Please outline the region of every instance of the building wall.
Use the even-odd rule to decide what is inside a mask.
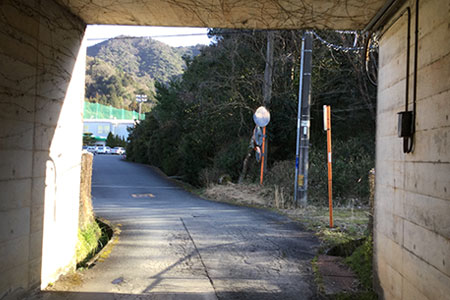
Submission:
[[[10,297],[39,284],[43,286],[52,281],[62,272],[74,267],[74,254],[77,235],[78,214],[78,210],[82,132],[82,112],[84,88],[85,49],[81,46],[86,25],[52,0],[0,0],[0,192],[0,298]]]
[[[134,127],[136,121],[132,120],[122,120],[118,121],[104,120],[84,120],[84,125],[83,132],[87,132],[91,133],[95,136],[102,137],[106,138],[109,133],[110,132],[123,138],[126,140],[129,134],[127,128]],[[101,126],[101,132],[99,129]]]
[[[409,154],[403,154],[403,140],[397,137],[397,113],[404,110],[405,102],[405,81],[407,22],[406,14],[402,17],[383,34],[380,40],[376,158],[376,197],[375,204],[374,259],[379,292],[386,299],[450,299],[450,126],[450,0],[419,0],[419,28],[417,88],[416,127],[415,140],[413,152]],[[412,99],[413,84],[414,38],[415,1],[407,2],[412,8],[411,32],[410,93]],[[412,100],[408,107],[412,109]]]

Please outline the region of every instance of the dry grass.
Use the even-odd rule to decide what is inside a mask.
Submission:
[[[198,193],[203,197],[211,200],[230,203],[239,205],[263,207],[273,209],[304,225],[308,229],[314,231],[321,241],[325,248],[337,244],[346,242],[350,240],[363,238],[367,232],[367,228],[369,213],[369,209],[365,207],[356,207],[352,206],[342,207],[334,207],[333,214],[334,228],[329,228],[329,211],[327,207],[308,206],[304,208],[292,208],[290,204],[285,200],[287,198],[283,191],[276,188],[261,187],[259,184],[244,184],[242,185],[229,183],[225,185],[212,185]]]
[[[231,203],[241,205],[266,207],[267,208],[278,208],[280,209],[289,208],[291,205],[283,189],[276,186],[273,188],[262,187],[258,184],[238,184],[228,183],[224,185],[219,185],[215,184],[211,185],[200,193],[200,195],[206,198],[217,201]]]
[[[266,195],[268,190],[263,189],[258,185],[254,184],[246,185],[242,185],[229,183],[225,185],[211,185],[203,191],[203,196],[206,198],[217,201],[236,204],[243,205],[271,207],[271,204]]]

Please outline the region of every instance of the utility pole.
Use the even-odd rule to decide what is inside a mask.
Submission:
[[[264,75],[263,96],[263,104],[267,109],[269,106],[271,101],[272,89],[273,59],[273,55],[274,49],[273,50],[274,35],[274,31],[267,31],[267,39],[266,62]],[[266,171],[267,163],[268,141],[266,138],[266,127],[263,127],[263,138],[261,164],[261,169],[260,184],[263,184],[263,175]]]
[[[308,169],[309,132],[310,126],[311,80],[312,64],[312,34],[310,31],[306,31],[302,38],[302,44],[299,86],[299,99],[298,108],[297,131],[296,164],[294,198],[296,205],[307,206]]]
[[[268,31],[267,34],[267,41],[266,62],[264,76],[263,99],[263,105],[267,107],[268,106],[270,105],[272,92],[272,84],[273,62],[273,54],[274,50],[273,48],[274,36],[274,32],[272,31]]]

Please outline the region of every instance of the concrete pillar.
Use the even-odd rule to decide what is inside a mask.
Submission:
[[[77,237],[82,125],[82,109],[84,94],[85,49],[82,45],[85,27],[84,23],[52,0],[5,0],[0,3],[0,200],[0,297],[10,297],[37,285],[44,286],[55,279],[61,272],[74,267],[75,242]]]

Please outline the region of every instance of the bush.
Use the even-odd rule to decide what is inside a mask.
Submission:
[[[333,162],[332,166],[333,174],[333,199],[335,204],[342,205],[348,204],[350,200],[357,204],[367,205],[369,197],[369,183],[368,178],[369,172],[374,164],[374,158],[369,146],[362,144],[361,140],[356,138],[351,138],[346,141],[336,141],[333,147]],[[327,205],[328,193],[328,181],[327,158],[326,149],[320,149],[317,147],[311,147],[309,152],[308,191],[308,197],[310,204]],[[265,184],[275,189],[275,187],[283,189],[284,197],[290,201],[293,201],[295,178],[295,160],[282,161],[275,162],[265,176]]]
[[[369,172],[374,165],[374,157],[372,148],[368,145],[364,145],[361,138],[352,137],[344,141],[336,141],[332,146],[333,195],[334,202],[341,205],[346,205],[351,200],[363,205],[367,205],[369,197],[369,183],[368,178]],[[311,147],[309,157],[309,181],[308,185],[309,193],[309,198],[312,202],[325,205],[328,194],[328,184],[327,155],[325,147],[321,149],[315,147]]]
[[[239,177],[242,168],[242,164],[248,148],[248,141],[242,138],[227,145],[220,151],[215,155],[214,160],[214,165],[216,169],[220,170],[222,174],[229,174],[233,180],[237,180]]]
[[[200,182],[202,186],[208,187],[214,184],[217,184],[219,180],[219,178],[221,174],[220,170],[219,170],[215,168],[205,168],[200,171],[199,176]]]
[[[347,257],[345,261],[357,274],[360,280],[363,287],[368,290],[372,290],[373,274],[372,268],[373,250],[373,246],[372,239],[369,235],[366,239],[363,244],[356,249],[351,256]]]
[[[276,199],[278,197],[277,193],[280,193],[280,198],[284,198],[287,204],[289,205],[293,203],[294,190],[295,178],[295,161],[280,161],[274,163],[272,167],[267,171],[265,178],[265,185],[273,189],[274,195]]]

